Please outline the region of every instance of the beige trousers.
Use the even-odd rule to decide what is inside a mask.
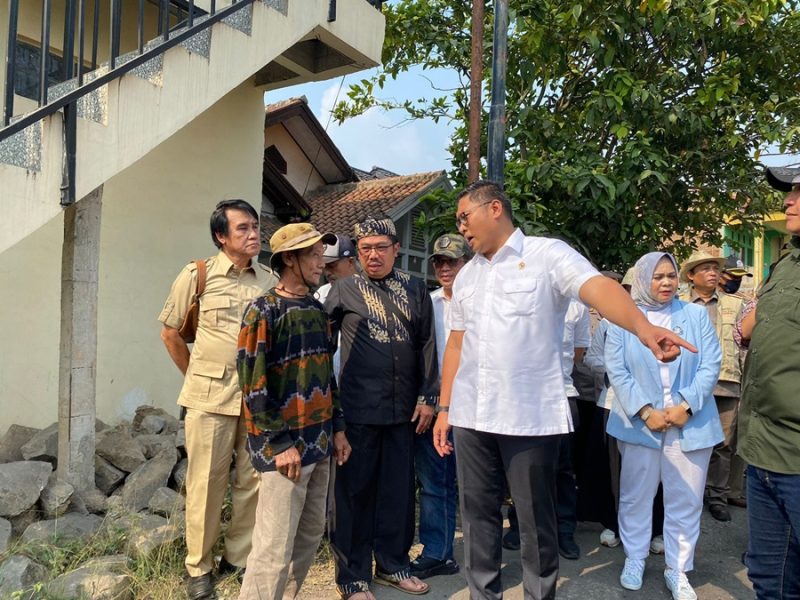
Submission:
[[[299,481],[295,483],[276,471],[262,473],[253,539],[253,547],[249,557],[239,600],[274,600],[297,597],[301,586],[314,560],[325,526],[327,495],[331,461],[325,459],[314,464],[303,467]]]
[[[212,549],[220,534],[223,503],[229,482],[231,486],[232,506],[231,523],[225,534],[225,560],[236,566],[245,566],[250,549],[258,494],[258,476],[251,463],[247,450],[247,436],[243,417],[216,414],[189,408],[185,417],[186,448],[188,459],[186,482],[186,535],[187,555],[185,564],[188,574],[193,577],[208,573],[214,568]],[[235,471],[232,481],[230,476],[231,462],[235,450]]]
[[[724,441],[714,447],[709,466],[705,492],[709,504],[726,505],[728,497],[742,497],[742,483],[744,467],[744,462],[736,453],[736,438],[739,398],[717,396],[715,398],[722,428],[725,437]]]

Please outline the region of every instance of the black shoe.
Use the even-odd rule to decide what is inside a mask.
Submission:
[[[440,560],[421,556],[410,562],[410,571],[411,575],[423,579],[440,575],[451,575],[459,572],[459,566],[455,560],[451,559]]]
[[[580,549],[572,535],[563,535],[559,537],[559,553],[563,558],[571,560],[577,560],[580,555]]]
[[[223,577],[227,577],[231,575],[236,575],[237,580],[241,584],[243,580],[246,568],[242,567],[238,567],[230,563],[222,556],[218,568],[218,576]]]
[[[211,580],[211,575],[208,573],[194,577],[188,577],[186,585],[187,597],[190,600],[216,600],[216,595]]]
[[[728,509],[728,507],[721,504],[708,504],[708,510],[715,519],[723,522],[731,520],[731,513]]]

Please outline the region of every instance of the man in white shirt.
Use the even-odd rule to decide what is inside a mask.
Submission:
[[[577,560],[580,555],[580,548],[573,537],[577,526],[577,511],[576,462],[582,457],[575,455],[575,445],[574,432],[568,436],[563,436],[560,445],[556,481],[557,490],[556,501],[558,528],[558,546],[560,555],[566,559]],[[568,399],[573,425],[577,428],[580,424],[578,401],[580,394],[573,380],[574,369],[583,359],[584,353],[591,343],[590,322],[588,310],[585,305],[572,299],[567,309],[562,339],[561,356],[561,364],[565,390]],[[518,550],[520,546],[519,526],[515,506],[509,508],[510,529],[503,538],[503,548]]]
[[[411,573],[422,579],[434,576],[458,573],[459,567],[453,556],[457,501],[455,455],[440,456],[433,445],[432,428],[425,432],[416,435],[414,446],[416,475],[421,487],[419,494],[419,540],[424,550],[411,563]],[[453,283],[458,273],[472,255],[463,237],[458,234],[445,234],[435,240],[431,260],[437,280],[442,286],[430,294],[433,305],[438,363],[440,369],[447,338],[450,332],[449,323],[449,314]]]
[[[356,273],[356,252],[355,247],[350,237],[336,234],[337,243],[325,246],[323,257],[325,264],[325,275],[328,282],[317,289],[314,295],[319,302],[324,305],[333,282],[352,275]],[[338,381],[341,371],[341,340],[337,338],[337,348],[333,359],[334,373]]]
[[[443,455],[453,452],[447,436],[451,423],[458,452],[457,466],[465,544],[466,576],[472,598],[501,599],[501,508],[506,477],[520,521],[524,598],[554,599],[558,572],[557,524],[554,494],[558,449],[561,438],[573,428],[563,380],[560,357],[564,320],[570,298],[594,307],[609,320],[637,334],[660,360],[675,360],[682,346],[697,351],[669,330],[651,325],[618,284],[600,275],[586,259],[559,240],[525,236],[512,222],[511,204],[495,183],[480,181],[468,186],[458,197],[456,224],[476,255],[461,271],[455,282],[451,304],[451,331],[443,359],[442,394],[433,438],[437,451]]]

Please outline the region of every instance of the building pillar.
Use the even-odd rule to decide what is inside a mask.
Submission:
[[[60,356],[59,360],[58,477],[70,483],[78,492],[94,489],[95,420],[96,416],[95,397],[96,383],[98,276],[102,190],[101,186],[64,210],[64,236],[62,258],[61,319]]]

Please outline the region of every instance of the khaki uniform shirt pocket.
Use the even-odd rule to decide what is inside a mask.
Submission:
[[[231,316],[231,299],[228,297],[202,297],[200,303],[200,314],[199,319],[201,327],[216,328],[224,327],[230,324]]]
[[[184,395],[187,400],[194,400],[207,401],[210,399],[219,400],[221,392],[224,386],[224,379],[226,367],[224,363],[202,360],[192,360],[186,377]]]

